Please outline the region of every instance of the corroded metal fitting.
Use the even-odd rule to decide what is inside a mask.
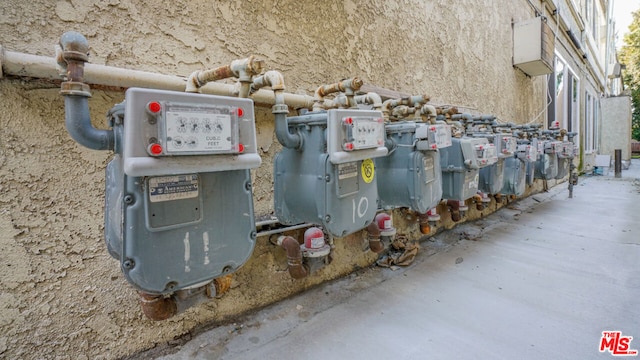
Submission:
[[[89,45],[87,39],[81,34],[74,31],[70,31],[63,34],[60,39],[60,45],[63,51],[63,58],[67,61],[75,61],[88,62],[88,57]]]

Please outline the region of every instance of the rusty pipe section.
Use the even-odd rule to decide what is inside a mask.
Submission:
[[[447,200],[447,207],[449,208],[451,215],[451,220],[455,222],[457,222],[461,220],[460,207],[460,202],[457,200]]]
[[[327,95],[338,92],[342,92],[346,95],[348,107],[356,107],[356,104],[353,98],[355,94],[355,91],[359,90],[363,84],[363,81],[357,77],[348,79],[329,85],[323,85],[317,88],[314,95],[314,100],[313,111],[319,111],[324,110],[323,103],[324,105],[324,97]]]
[[[230,289],[232,282],[232,275],[227,275],[215,279],[204,285],[180,290],[170,294],[153,294],[139,291],[139,303],[144,314],[152,320],[157,321],[165,320],[185,311],[187,309],[196,305],[209,301],[214,298],[219,298]]]
[[[411,107],[420,107],[430,100],[430,97],[426,95],[416,95],[398,99],[390,99],[383,102],[381,110],[382,110],[385,121],[388,121],[391,114],[391,110],[395,107],[403,105]]]
[[[437,109],[432,105],[424,104],[420,109],[420,114],[423,118],[425,122],[430,122],[428,123],[434,124],[436,123],[437,111]]]
[[[88,99],[91,95],[89,86],[84,83],[84,68],[88,58],[89,43],[84,36],[76,32],[65,32],[60,39],[59,62],[63,64],[66,71],[66,81],[61,84],[61,93],[65,99],[65,124],[68,132],[75,141],[88,148],[96,150],[110,150],[114,149],[115,137],[113,131],[98,129],[92,126],[89,109]]]
[[[379,94],[378,94],[374,92],[369,92],[364,95],[359,95],[354,97],[354,101],[358,104],[365,104],[370,105],[374,108],[372,109],[377,111],[381,110],[383,104],[382,99]]]
[[[373,221],[367,226],[369,247],[373,253],[379,254],[384,251],[384,245],[381,240],[381,235],[379,227],[376,221]]]
[[[277,241],[279,246],[280,246],[286,251],[287,257],[288,270],[291,277],[295,279],[301,279],[306,277],[309,273],[308,267],[303,264],[301,247],[299,242],[294,238],[290,236],[280,236]]]
[[[274,114],[276,126],[275,131],[278,141],[287,148],[298,149],[302,147],[302,138],[299,133],[291,133],[288,125],[287,116],[289,111],[288,107],[285,103],[284,94],[285,87],[283,75],[277,71],[271,70],[260,76],[254,78],[251,84],[249,93],[251,94],[263,87],[271,87],[274,93],[275,103],[272,108],[272,113]]]
[[[429,234],[431,231],[431,227],[429,218],[429,214],[428,212],[426,213],[420,213],[419,212],[418,217],[420,232],[425,235]]]
[[[479,194],[475,194],[473,197],[474,201],[476,205],[476,210],[480,211],[484,210],[485,206],[485,205],[483,201],[483,197]]]
[[[139,302],[142,310],[145,315],[152,320],[157,321],[165,320],[174,316],[178,313],[177,303],[175,297],[172,296],[166,297],[162,295],[151,294],[139,291]]]
[[[188,77],[185,92],[200,92],[200,88],[210,82],[235,77],[239,79],[241,86],[239,97],[247,97],[250,91],[249,88],[251,84],[253,76],[261,74],[264,64],[264,60],[256,60],[253,55],[247,58],[232,61],[231,64],[208,70],[199,70],[194,72]]]

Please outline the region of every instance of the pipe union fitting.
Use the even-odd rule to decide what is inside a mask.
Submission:
[[[284,104],[275,104],[272,108],[272,113],[275,114],[288,114],[289,112],[288,105]]]
[[[62,82],[61,85],[61,89],[60,93],[65,96],[71,95],[72,96],[76,96],[91,97],[90,88],[87,84],[79,82]]]

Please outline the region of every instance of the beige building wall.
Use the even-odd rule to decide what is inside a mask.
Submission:
[[[213,68],[253,54],[266,61],[267,68],[283,72],[288,92],[311,95],[317,86],[357,75],[367,83],[411,94],[429,94],[434,104],[454,104],[479,113],[493,113],[505,122],[527,123],[545,109],[545,77],[530,78],[512,67],[512,23],[535,16],[526,0],[402,1],[242,1],[180,0],[169,2],[119,0],[89,0],[29,1],[7,0],[0,2],[0,44],[6,50],[49,56],[63,31],[74,30],[86,35],[91,46],[90,63],[185,76],[197,69]],[[336,257],[331,265],[303,281],[293,281],[287,273],[285,252],[269,244],[268,238],[258,238],[254,255],[235,275],[232,288],[225,296],[163,322],[153,322],[142,316],[134,289],[125,282],[117,261],[108,256],[103,238],[104,170],[113,153],[87,150],[71,140],[64,127],[64,104],[56,83],[7,76],[0,81],[0,341],[0,358],[110,359],[125,356],[187,336],[200,327],[282,299],[314,285],[373,264],[374,254],[362,251],[363,234],[336,240]],[[280,147],[273,135],[273,119],[269,108],[260,108],[256,115],[263,165],[253,172],[256,216],[267,215],[273,211],[272,159]],[[90,105],[95,127],[105,127],[105,115],[111,106],[123,100],[124,92],[102,88],[93,92]],[[395,215],[400,231],[417,237],[414,227],[406,228],[411,219]]]

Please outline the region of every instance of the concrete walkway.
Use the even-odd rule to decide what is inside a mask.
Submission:
[[[258,312],[233,325],[219,327],[195,337],[173,354],[161,359],[528,359],[613,359],[610,352],[598,352],[602,331],[621,331],[623,336],[633,336],[630,349],[640,350],[640,162],[634,161],[630,169],[623,171],[623,179],[614,179],[612,170],[609,176],[582,177],[574,192],[574,199],[569,199],[565,184],[518,202],[486,218],[439,235],[424,243],[420,256],[409,268],[395,271],[387,269],[369,269],[336,282],[322,286]]]

